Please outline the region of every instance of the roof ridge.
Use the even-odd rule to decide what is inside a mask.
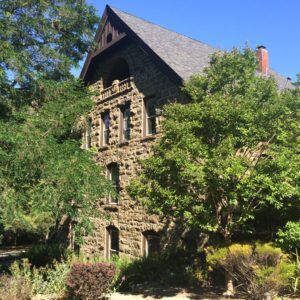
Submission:
[[[208,43],[195,39],[197,38],[190,37],[186,35],[160,25],[153,22],[137,16],[133,14],[129,13],[114,7],[110,5],[108,5],[108,7],[117,13],[118,11],[122,13],[126,14],[137,19],[142,20],[142,21],[154,26],[158,27],[162,29],[176,34],[191,40],[204,45],[211,48],[222,51],[221,49],[210,45]]]

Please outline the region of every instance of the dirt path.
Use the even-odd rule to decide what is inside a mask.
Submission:
[[[163,289],[149,290],[139,291],[136,293],[113,293],[110,298],[110,300],[155,300],[159,299],[172,300],[193,300],[200,299],[198,300],[227,299],[219,295],[223,293],[217,293],[208,291],[198,290],[189,290],[182,288],[169,288],[167,289]],[[232,297],[231,300],[235,300]],[[239,298],[234,298],[237,300]]]

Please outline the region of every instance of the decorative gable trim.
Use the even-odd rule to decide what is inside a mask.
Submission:
[[[94,58],[98,56],[106,50],[125,38],[127,35],[150,56],[153,61],[169,78],[173,82],[177,85],[182,85],[183,79],[162,59],[120,18],[114,11],[111,7],[107,5],[103,14],[102,19],[102,23],[99,27],[95,37],[97,44],[99,44],[99,48],[95,50],[90,52],[85,62],[82,70],[80,76],[82,80],[86,81],[86,77],[90,66]],[[112,41],[106,44],[105,39],[109,33],[112,33]]]
[[[96,49],[90,51],[87,57],[80,75],[80,78],[84,80],[86,76],[93,59],[94,58],[127,36],[123,29],[115,18],[110,15],[108,5],[103,14],[101,23],[99,27],[95,36],[95,40],[97,45]]]

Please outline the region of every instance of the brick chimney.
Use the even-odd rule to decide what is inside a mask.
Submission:
[[[261,45],[262,46],[257,46],[256,51],[256,57],[258,61],[258,71],[265,75],[268,75],[269,71],[268,53],[268,51],[266,47]]]

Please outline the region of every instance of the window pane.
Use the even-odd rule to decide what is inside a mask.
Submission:
[[[155,235],[148,235],[147,238],[147,247],[148,247],[147,251],[148,255],[155,253],[158,253],[160,249],[160,244],[159,237]]]
[[[109,166],[108,167],[108,177],[111,181],[114,188],[117,194],[119,193],[119,166],[115,163]],[[118,203],[118,195],[110,195],[108,199],[108,202],[111,203]]]
[[[105,129],[109,129],[110,123],[110,119],[109,114],[105,114],[104,117],[104,121]]]
[[[155,116],[153,117],[149,117],[147,121],[148,133],[149,134],[156,134],[156,118]]]
[[[109,113],[105,113],[107,114],[104,114],[102,118],[103,122],[103,144],[105,145],[109,144],[109,132],[110,122],[110,118]]]
[[[130,108],[126,108],[123,113],[123,139],[125,140],[129,140],[130,138]]]
[[[114,186],[118,187],[119,183],[119,173],[118,166],[114,166],[111,170],[111,179]]]
[[[115,252],[113,253],[118,254],[119,250],[119,233],[118,229],[111,229],[110,232],[110,248],[111,252]]]
[[[147,134],[151,135],[156,134],[156,102],[154,99],[150,99],[146,101],[146,134]]]
[[[156,114],[156,110],[155,112],[156,106],[156,104],[154,100],[148,100],[147,104],[148,108],[148,117],[153,116],[157,115]]]

